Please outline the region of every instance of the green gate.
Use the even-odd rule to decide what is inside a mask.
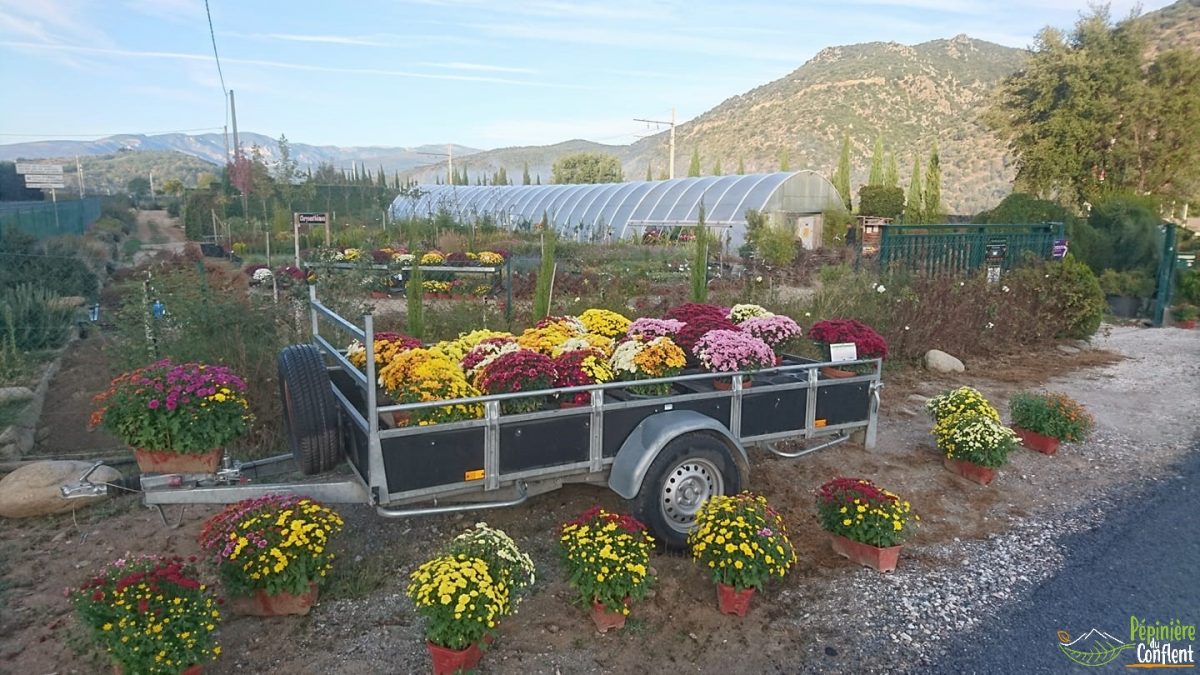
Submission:
[[[882,225],[878,258],[881,269],[898,269],[932,275],[968,273],[986,264],[1009,270],[1029,254],[1040,259],[1048,259],[1065,251],[1055,251],[1057,245],[1065,249],[1066,242],[1063,223],[1046,223],[1042,224],[955,224],[933,225]]]

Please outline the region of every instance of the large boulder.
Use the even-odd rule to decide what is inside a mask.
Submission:
[[[12,401],[20,401],[32,399],[34,397],[34,393],[30,388],[21,386],[12,386],[10,387],[0,387],[0,403],[4,403]]]
[[[0,480],[0,517],[19,518],[68,512],[106,500],[108,496],[86,497],[67,499],[62,497],[59,488],[63,485],[75,482],[92,466],[91,462],[59,460],[49,460],[30,463],[19,468]],[[94,483],[113,482],[121,479],[120,471],[107,466],[101,466],[88,479]]]
[[[955,357],[940,350],[934,349],[928,351],[924,357],[924,362],[926,369],[936,372],[946,373],[959,372],[965,372],[965,367],[962,361]]]

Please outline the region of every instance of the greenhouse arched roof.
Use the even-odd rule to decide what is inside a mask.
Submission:
[[[727,228],[735,245],[743,240],[746,212],[752,209],[769,214],[815,214],[841,205],[841,199],[829,180],[811,171],[680,178],[670,180],[599,184],[480,186],[421,185],[417,196],[399,196],[392,204],[392,215],[397,218],[430,217],[444,211],[463,223],[485,220],[510,229],[528,227],[546,217],[561,234],[581,239],[599,239],[608,236],[622,237],[645,228],[696,224],[703,203],[706,223],[712,227]]]

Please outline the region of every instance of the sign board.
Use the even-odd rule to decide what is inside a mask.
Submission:
[[[856,344],[852,342],[848,343],[835,343],[829,344],[830,361],[835,363],[853,361],[858,360]]]
[[[296,213],[296,220],[297,224],[318,225],[323,225],[328,224],[328,213]]]
[[[1052,258],[1058,260],[1063,258],[1067,255],[1069,247],[1069,241],[1066,239],[1058,239],[1054,241],[1052,249]]]
[[[59,182],[54,183],[35,183],[27,184],[25,188],[34,189],[65,189],[65,183]]]
[[[1196,254],[1177,254],[1176,267],[1182,269],[1188,269],[1196,267]]]
[[[16,163],[16,173],[29,175],[36,174],[38,175],[63,176],[63,169],[62,165],[39,164],[29,163]]]
[[[985,245],[985,260],[990,263],[997,263],[1001,262],[1006,258],[1007,254],[1008,245],[1006,241],[1002,239],[992,239]]]
[[[990,284],[994,284],[1000,282],[1001,272],[1001,267],[998,265],[989,265],[987,268],[987,282]]]

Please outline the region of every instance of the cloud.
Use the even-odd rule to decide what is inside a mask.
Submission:
[[[47,43],[84,42],[90,44],[109,45],[111,41],[105,33],[85,19],[87,5],[77,0],[0,0],[0,34],[11,32],[21,37]]]
[[[462,62],[423,62],[415,65],[428,67],[472,71],[533,74],[538,71],[529,68]]]
[[[499,14],[511,14],[552,18],[627,21],[661,20],[670,18],[680,3],[657,1],[616,0],[604,3],[570,2],[563,0],[527,0],[497,3],[492,0],[412,0],[413,4],[450,8],[461,8],[476,13],[483,11]]]
[[[338,35],[328,34],[301,34],[279,33],[251,33],[223,32],[222,35],[252,39],[286,41],[291,42],[329,44],[380,47],[394,46],[393,43],[386,42],[375,36]]]
[[[578,89],[584,86],[552,83],[479,75],[470,75],[443,73],[432,73],[391,69],[338,67],[243,58],[223,58],[222,63],[237,64],[295,71],[369,75],[404,78],[492,83],[520,86]],[[134,50],[117,48],[103,48],[61,44],[46,44],[12,41],[0,41],[0,45],[11,48],[40,50],[53,53],[60,52],[142,59],[168,59],[194,62],[211,60],[211,55],[175,52]]]
[[[173,22],[183,22],[190,21],[206,16],[203,0],[125,0],[123,4],[131,10],[144,15]]]

